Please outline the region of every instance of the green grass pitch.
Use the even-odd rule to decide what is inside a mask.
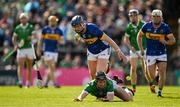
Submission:
[[[32,87],[28,89],[23,88],[21,89],[17,87],[14,86],[10,87],[5,86],[1,86],[0,89],[0,107],[180,107],[180,87],[166,86],[163,91],[163,94],[164,98],[158,98],[156,94],[151,94],[148,86],[139,86],[138,85],[136,94],[134,97],[134,101],[132,102],[123,102],[117,98],[114,99],[114,102],[97,102],[94,96],[93,98],[90,94],[83,102],[73,102],[72,99],[79,95],[83,87],[64,87],[57,89],[52,87],[45,89],[39,89],[35,87],[33,89]]]

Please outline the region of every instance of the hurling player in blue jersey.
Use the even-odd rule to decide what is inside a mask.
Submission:
[[[58,18],[55,16],[49,16],[48,19],[48,25],[43,28],[42,31],[42,36],[40,41],[38,45],[38,50],[40,50],[40,48],[43,44],[43,49],[44,61],[45,63],[48,67],[47,73],[47,77],[45,83],[45,87],[48,87],[48,84],[51,79],[54,84],[54,86],[58,88],[59,86],[55,81],[54,73],[56,70],[56,65],[58,57],[58,43],[62,43],[64,42],[63,38],[63,34],[61,29],[57,26]]]
[[[77,42],[81,42],[86,43],[87,47],[87,61],[90,74],[92,78],[92,79],[96,79],[95,78],[96,71],[102,71],[106,72],[108,67],[107,66],[109,62],[109,59],[111,51],[111,47],[113,47],[117,54],[120,60],[122,60],[126,63],[127,63],[127,59],[126,57],[121,51],[117,44],[108,36],[94,24],[92,23],[88,23],[83,20],[82,16],[77,15],[73,17],[71,21],[71,26],[72,24],[73,29],[77,34],[76,33],[75,37],[77,41]]]
[[[142,46],[142,36],[145,35],[146,39],[146,61],[148,66],[148,70],[151,78],[150,87],[151,91],[155,93],[155,87],[153,84],[153,80],[155,79],[156,67],[156,66],[158,67],[159,77],[159,84],[158,82],[159,87],[158,92],[158,96],[162,96],[162,90],[165,83],[166,76],[167,60],[167,45],[171,45],[175,44],[175,39],[173,34],[171,30],[167,24],[163,22],[162,11],[157,9],[152,11],[152,21],[145,24],[141,29],[138,34],[137,39],[138,44],[142,55],[144,54],[144,50]]]

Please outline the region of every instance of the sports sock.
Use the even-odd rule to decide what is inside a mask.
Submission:
[[[133,89],[136,89],[136,84],[134,84],[132,85]]]

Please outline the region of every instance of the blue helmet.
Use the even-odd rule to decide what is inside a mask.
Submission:
[[[82,16],[78,15],[77,15],[73,17],[71,21],[71,26],[75,26],[80,24],[84,22],[82,21],[84,21]]]
[[[100,71],[96,72],[96,80],[106,80],[106,75],[103,71]]]

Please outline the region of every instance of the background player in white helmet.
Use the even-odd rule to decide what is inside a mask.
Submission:
[[[31,45],[31,40],[33,37],[33,33],[34,29],[33,24],[32,26],[29,22],[28,24],[28,17],[26,13],[21,13],[19,17],[20,21],[20,24],[15,27],[17,28],[15,28],[12,40],[15,48],[18,48],[17,53],[17,54],[18,72],[17,70],[18,74],[18,83],[19,87],[22,87],[22,81],[23,71],[22,73],[23,69],[25,63],[26,65],[28,73],[27,71],[27,77],[26,86],[29,87],[30,87],[32,81],[30,80],[32,80],[31,75],[32,65],[34,57],[34,52]],[[17,43],[21,41],[25,42],[24,43],[22,47],[18,47]]]
[[[148,78],[150,78],[147,71],[145,62],[143,57],[140,56],[140,52],[137,42],[137,35],[142,26],[146,23],[138,18],[139,12],[137,9],[131,9],[129,12],[130,23],[127,25],[124,39],[126,44],[130,50],[130,62],[131,66],[130,70],[131,84],[133,88],[134,93],[136,90],[137,78],[137,74],[136,69],[137,71],[138,60],[141,60],[142,70],[143,71],[145,76],[148,81],[151,80]],[[145,38],[144,36],[142,40],[143,42],[143,48],[145,49],[146,45],[145,47]]]
[[[146,54],[146,61],[148,68],[149,73],[151,78],[151,87],[153,84],[153,80],[155,79],[156,67],[156,66],[158,67],[159,77],[159,83],[158,96],[162,96],[162,90],[165,83],[166,77],[167,59],[167,45],[171,45],[175,44],[175,40],[176,41],[173,34],[171,30],[167,24],[163,22],[162,11],[157,9],[152,11],[152,21],[145,24],[139,32],[138,34],[137,41],[142,55],[144,54],[144,50],[142,46],[142,36],[145,35],[146,39],[146,45],[147,49]],[[156,87],[152,87],[150,88],[154,88]]]

